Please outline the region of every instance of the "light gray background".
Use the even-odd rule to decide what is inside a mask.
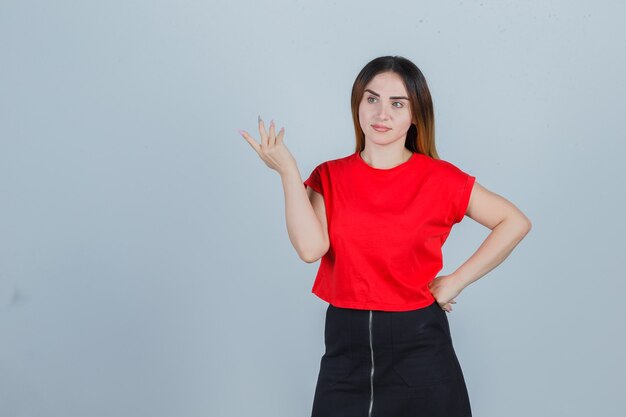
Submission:
[[[279,176],[263,163],[235,129],[255,132],[257,115],[287,128],[285,141],[305,178],[318,163],[350,154],[354,149],[349,100],[351,86],[359,70],[373,57],[400,54],[416,62],[428,80],[435,103],[437,143],[441,157],[477,177],[478,182],[512,201],[533,221],[533,229],[504,263],[466,289],[449,315],[455,347],[465,374],[475,417],[626,415],[624,309],[625,170],[624,165],[625,41],[623,1],[302,2],[270,1],[0,1],[0,415],[4,417],[129,416],[309,416],[322,351],[325,303],[310,292],[319,263],[304,264],[289,243],[284,216],[284,198]],[[451,273],[477,249],[489,230],[465,217],[446,241],[442,274]]]

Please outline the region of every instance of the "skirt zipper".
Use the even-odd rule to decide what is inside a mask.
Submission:
[[[374,365],[374,358],[372,342],[372,310],[370,310],[369,315],[369,336],[371,356],[371,362],[370,385],[370,392],[371,392],[369,409],[368,413],[368,417],[372,417],[371,416],[373,405],[373,387]]]

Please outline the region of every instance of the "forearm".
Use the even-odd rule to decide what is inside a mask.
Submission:
[[[298,254],[300,258],[307,262],[312,262],[318,259],[322,255],[321,251],[325,245],[322,226],[310,202],[304,185],[299,172],[297,168],[281,176],[283,186],[285,202],[285,214],[288,234],[291,242]]]
[[[483,276],[496,267],[505,260],[517,245],[525,236],[531,228],[530,222],[524,217],[516,216],[504,220],[492,229],[491,233],[487,237],[472,256],[453,273],[454,280],[462,290]]]

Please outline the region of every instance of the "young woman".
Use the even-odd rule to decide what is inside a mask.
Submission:
[[[462,371],[454,349],[447,316],[461,291],[501,263],[530,230],[531,222],[514,204],[480,185],[474,176],[439,158],[435,146],[433,104],[424,75],[411,61],[399,56],[383,56],[370,61],[359,73],[353,85],[351,103],[356,139],[355,153],[319,164],[303,184],[296,162],[284,144],[284,127],[276,134],[273,120],[268,131],[259,116],[260,145],[244,131],[239,131],[265,163],[280,174],[284,189],[288,235],[299,256],[306,262],[321,261],[312,292],[328,303],[325,320],[325,352],[322,358],[313,402],[312,417],[350,416],[377,417],[471,417],[470,402]],[[441,249],[453,225],[461,221],[465,215],[492,230],[474,254],[452,274],[436,276],[443,266]]]

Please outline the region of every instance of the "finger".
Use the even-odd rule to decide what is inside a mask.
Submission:
[[[242,130],[239,130],[239,132],[250,145],[257,153],[259,152],[260,148],[259,144],[246,132]]]
[[[284,142],[284,135],[285,131],[284,127],[282,127],[277,137],[277,143],[283,144]]]
[[[275,125],[273,119],[272,119],[270,123],[269,135],[268,140],[268,144],[272,146],[276,144],[275,127]]]
[[[258,122],[258,127],[261,138],[261,142],[260,144],[261,148],[268,145],[268,138],[267,134],[263,120],[262,120],[259,115]]]

